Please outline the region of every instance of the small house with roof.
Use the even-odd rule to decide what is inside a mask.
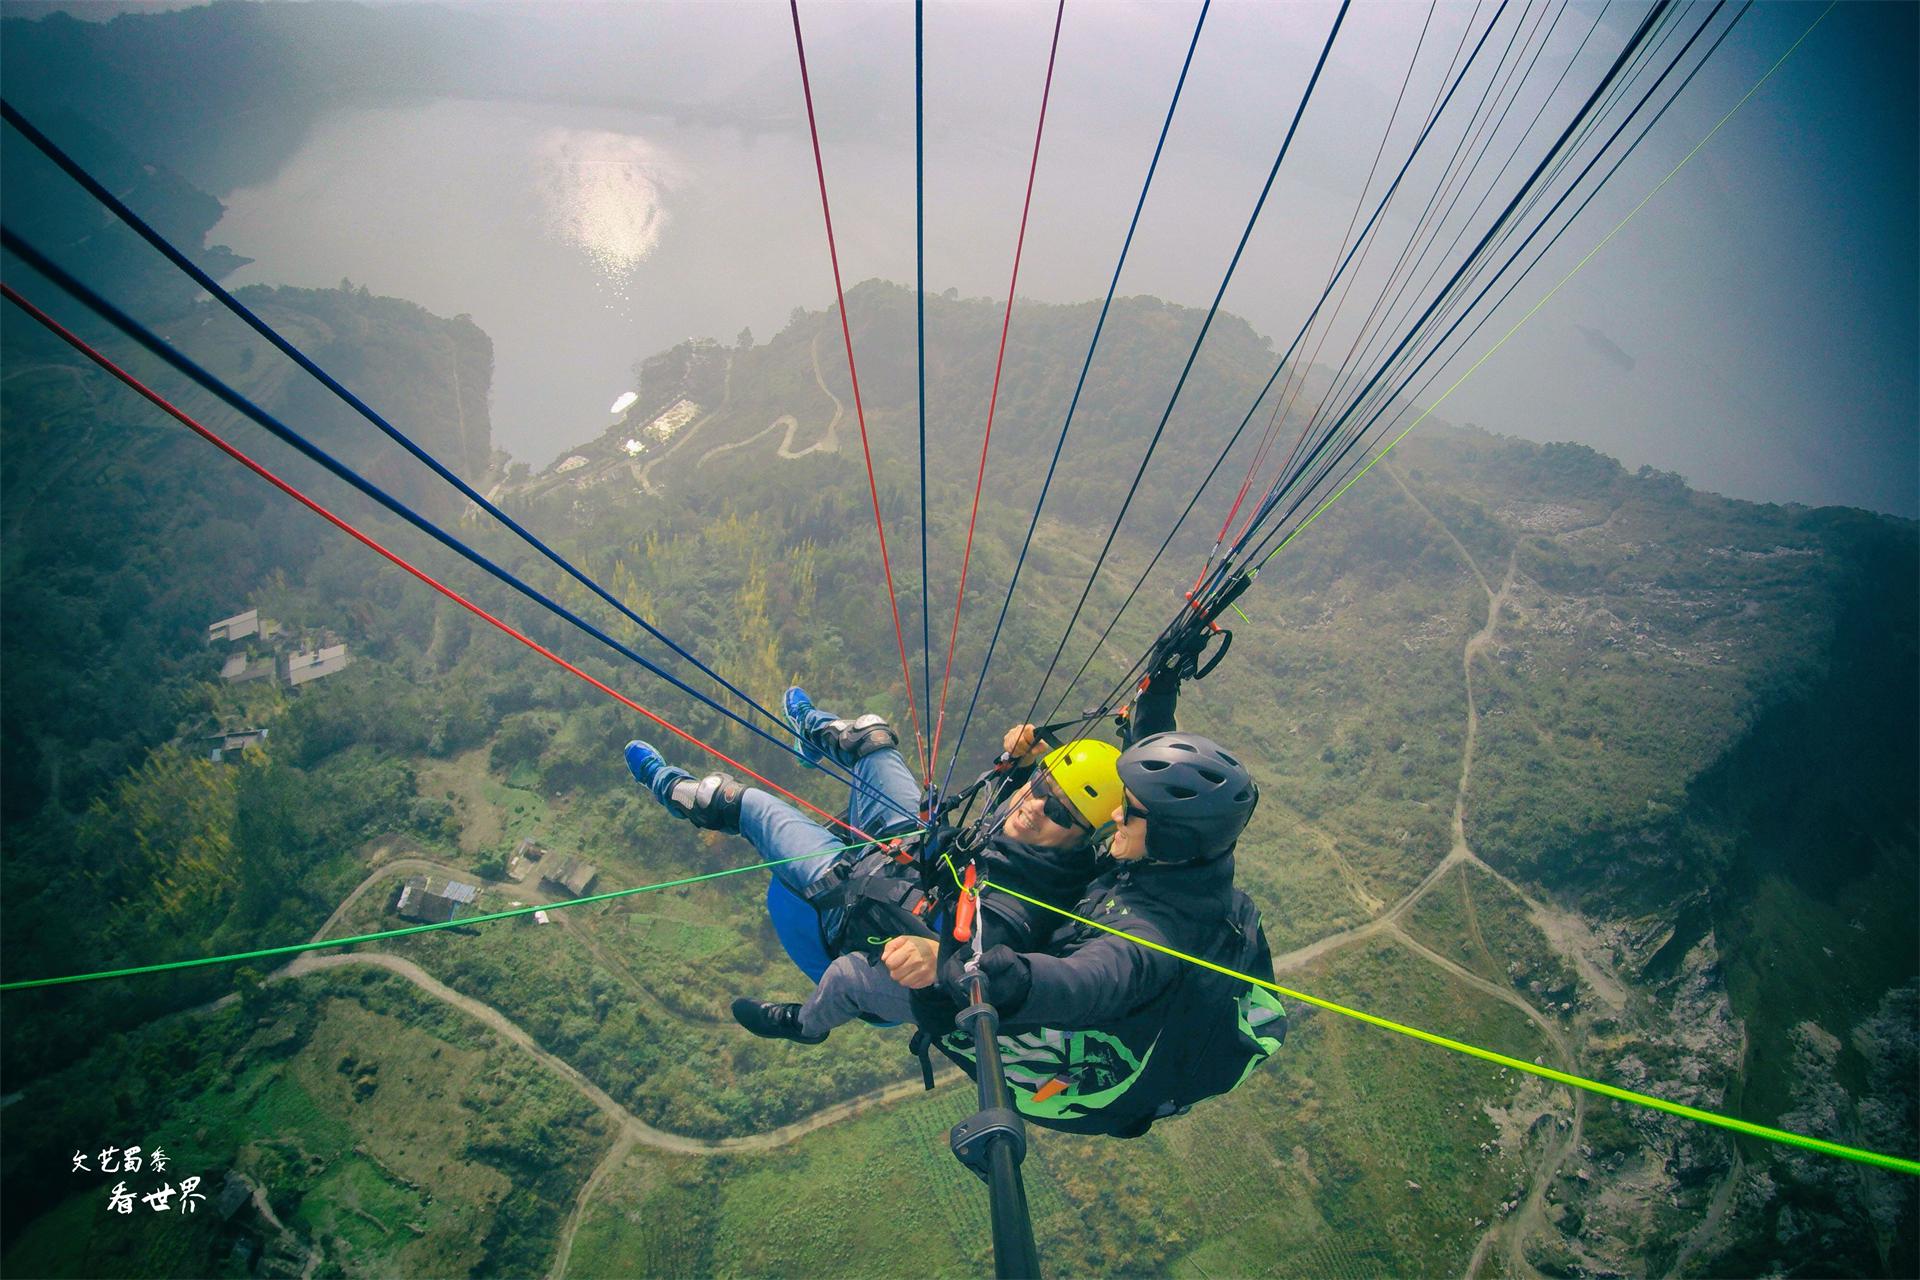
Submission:
[[[412,876],[404,883],[394,908],[401,917],[425,923],[443,923],[456,919],[463,905],[472,902],[472,897],[468,897],[465,902],[441,889],[433,889],[427,876]],[[474,893],[470,886],[457,885],[462,889]]]
[[[251,657],[243,650],[236,650],[227,656],[220,672],[220,678],[227,683],[243,683],[265,679],[270,680],[276,676],[275,662],[271,656]]]
[[[259,611],[255,608],[210,624],[207,629],[207,642],[212,643],[237,641],[260,633]]]
[[[288,659],[288,680],[295,687],[333,674],[343,669],[350,661],[346,645],[341,643],[309,651],[292,653]]]
[[[207,736],[204,740],[211,744],[210,761],[217,763],[264,742],[269,734],[268,728],[246,728],[230,730],[217,734]]]
[[[588,893],[598,874],[597,866],[571,855],[550,868],[543,870],[542,883],[557,892],[564,892],[573,897],[580,897]]]

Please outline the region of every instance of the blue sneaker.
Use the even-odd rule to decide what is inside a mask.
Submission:
[[[661,770],[669,767],[658,751],[648,743],[640,740],[632,740],[624,748],[625,759],[630,772],[637,781],[651,790]]]
[[[794,735],[794,748],[804,766],[808,768],[818,768],[824,755],[809,741],[803,729],[806,716],[816,709],[803,689],[796,685],[788,688],[784,694],[783,707],[785,718]]]
[[[898,745],[898,737],[881,715],[869,713],[852,720],[837,718],[816,708],[804,690],[794,685],[787,690],[784,699],[785,719],[793,731],[795,749],[806,767],[817,768],[823,760],[831,760],[841,768],[851,769],[863,758],[873,752]]]

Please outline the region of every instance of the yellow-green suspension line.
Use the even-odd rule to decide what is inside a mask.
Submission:
[[[1138,945],[1263,988],[1289,998],[1399,1034],[1518,1071],[1608,1097],[1755,1137],[1920,1177],[1920,1162],[1807,1136],[1676,1103],[1539,1065],[1394,1021],[1248,975],[1088,919],[997,884],[988,881],[982,885],[1086,926],[1129,940]]]

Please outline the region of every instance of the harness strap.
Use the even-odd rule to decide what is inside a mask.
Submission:
[[[909,1043],[909,1050],[917,1058],[920,1065],[925,1090],[930,1091],[934,1088],[934,1071],[930,1056],[932,1044],[932,1038],[925,1030],[917,1028]]]

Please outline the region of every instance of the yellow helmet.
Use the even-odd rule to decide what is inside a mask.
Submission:
[[[1113,811],[1122,805],[1123,789],[1117,768],[1120,751],[1111,744],[1095,739],[1078,739],[1054,749],[1044,757],[1041,766],[1058,789],[1096,833],[1110,825]]]

